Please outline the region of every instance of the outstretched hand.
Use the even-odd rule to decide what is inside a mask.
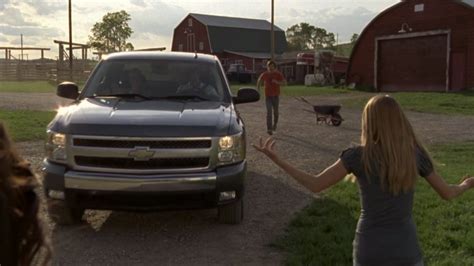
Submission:
[[[272,137],[268,137],[264,142],[261,136],[259,139],[259,145],[252,144],[253,147],[257,150],[263,153],[269,157],[272,158],[276,157],[276,153],[274,149],[276,142]]]
[[[470,176],[466,176],[461,179],[461,185],[465,185],[469,188],[474,188],[474,177]]]

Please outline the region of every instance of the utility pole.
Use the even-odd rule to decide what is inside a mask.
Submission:
[[[73,58],[72,39],[72,7],[71,0],[69,0],[68,12],[69,14],[69,71],[70,79],[72,82],[73,76]]]
[[[23,34],[21,34],[21,49],[20,60],[23,61]]]
[[[271,0],[271,59],[274,60],[275,47],[274,30],[274,0]]]

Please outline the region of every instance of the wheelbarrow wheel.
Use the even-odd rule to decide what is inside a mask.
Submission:
[[[333,114],[331,120],[333,126],[337,126],[336,127],[341,125],[343,119],[342,118],[339,114],[335,113],[337,114]]]

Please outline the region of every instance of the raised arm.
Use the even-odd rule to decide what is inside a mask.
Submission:
[[[311,191],[317,193],[323,190],[328,188],[343,179],[348,173],[340,159],[339,159],[332,165],[327,168],[316,176],[310,174],[296,168],[289,163],[279,157],[274,150],[275,142],[272,138],[268,138],[265,142],[260,138],[260,145],[251,145],[259,151],[266,155],[276,164],[288,174],[301,184]]]
[[[464,177],[460,184],[457,185],[447,184],[443,178],[434,171],[430,175],[425,178],[428,182],[439,195],[439,196],[445,200],[450,200],[457,197],[461,195],[469,189],[474,187],[474,177]]]

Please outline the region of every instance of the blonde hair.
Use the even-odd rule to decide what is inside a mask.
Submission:
[[[396,100],[387,95],[377,95],[370,99],[364,109],[362,119],[361,145],[363,146],[362,157],[362,161],[365,171],[368,176],[376,174],[380,176],[381,184],[383,189],[387,188],[391,194],[396,195],[402,191],[406,192],[414,188],[418,173],[416,159],[416,149],[419,149],[427,155],[426,150],[418,140],[411,125]]]

